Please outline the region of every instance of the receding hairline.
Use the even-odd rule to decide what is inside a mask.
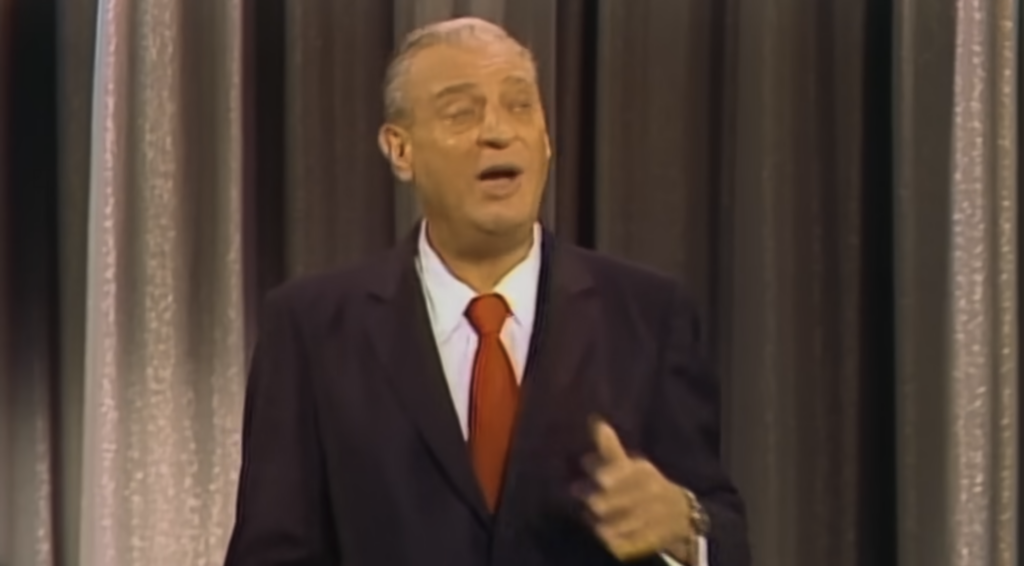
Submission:
[[[393,57],[386,70],[384,84],[384,96],[385,120],[393,123],[407,120],[412,116],[404,96],[402,84],[407,76],[414,56],[421,51],[432,46],[444,44],[452,44],[461,45],[475,42],[492,43],[507,43],[518,49],[522,55],[530,62],[534,80],[536,80],[536,64],[531,51],[499,25],[479,18],[466,17],[436,22],[416,29],[406,35]]]

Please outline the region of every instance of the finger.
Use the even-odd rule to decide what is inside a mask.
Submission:
[[[629,457],[618,436],[614,430],[607,422],[602,419],[596,419],[593,425],[592,430],[595,445],[597,452],[606,463],[629,462]]]
[[[589,478],[600,490],[621,492],[626,491],[651,490],[658,485],[658,478],[651,465],[642,460],[633,460],[612,464],[603,464],[603,459],[595,454],[591,454],[583,461],[583,466],[587,473]]]
[[[595,523],[614,521],[618,521],[635,513],[640,507],[633,493],[625,492],[612,492],[596,491],[585,497],[583,501],[590,516]]]
[[[631,462],[606,462],[605,458],[596,453],[592,453],[585,456],[582,461],[582,467],[588,478],[601,490],[612,490],[635,474]]]

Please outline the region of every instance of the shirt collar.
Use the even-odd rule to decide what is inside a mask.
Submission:
[[[464,314],[470,302],[478,293],[453,275],[430,244],[426,234],[426,222],[422,222],[418,242],[417,268],[423,284],[432,323],[436,335],[442,339],[448,338],[464,318]],[[534,224],[533,244],[526,258],[512,269],[496,286],[494,292],[502,296],[509,305],[514,323],[521,328],[531,329],[534,321],[541,263],[541,253],[540,246],[542,234],[539,224]]]

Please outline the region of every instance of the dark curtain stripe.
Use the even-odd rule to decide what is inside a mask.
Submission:
[[[13,370],[10,360],[10,350],[8,324],[10,317],[10,247],[13,235],[11,227],[12,206],[8,160],[9,130],[8,118],[9,86],[11,79],[9,72],[12,20],[12,0],[0,0],[0,376],[10,375]],[[0,509],[10,509],[13,504],[11,490],[14,484],[10,469],[0,468]],[[13,423],[0,421],[0,461],[13,460],[13,449],[11,445]],[[0,515],[0,555],[9,555],[11,546],[12,518]],[[11,394],[9,380],[0,379],[0,414],[10,414],[12,409]]]
[[[557,127],[553,140],[557,190],[554,194],[557,232],[560,236],[586,247],[594,247],[594,200],[592,189],[595,185],[595,98],[585,94],[593,89],[596,82],[597,63],[596,50],[598,19],[598,3],[585,0],[568,0],[558,3],[557,19],[558,23],[555,97],[558,110],[555,120]]]
[[[42,407],[48,411],[47,436],[50,448],[50,469],[61,469],[61,439],[59,435],[62,423],[59,375],[60,363],[59,335],[58,250],[59,225],[58,176],[57,37],[57,0],[15,0],[11,9],[9,108],[7,159],[11,209],[9,234],[10,240],[8,273],[17,274],[10,283],[10,310],[7,322],[13,330],[10,352],[13,375],[11,397],[16,427],[19,419],[32,419],[30,408]],[[62,563],[62,485],[58,482],[52,485],[49,513],[52,521],[49,527],[54,539],[54,560]],[[15,443],[29,440],[15,433]],[[14,532],[22,531],[16,521]],[[40,406],[38,395],[45,398]]]
[[[245,78],[247,107],[243,127],[246,149],[244,157],[244,188],[245,230],[243,243],[245,250],[246,300],[249,312],[257,312],[258,304],[270,289],[280,284],[286,278],[285,259],[285,217],[281,214],[285,205],[285,81],[285,3],[277,0],[257,0],[246,3]],[[247,343],[251,346],[254,334],[255,317],[247,319]]]
[[[863,169],[861,211],[864,243],[862,249],[860,277],[865,295],[862,334],[863,379],[860,384],[861,405],[858,409],[864,429],[859,448],[860,490],[865,496],[857,522],[863,537],[861,543],[861,565],[896,565],[897,558],[896,397],[896,386],[893,224],[894,193],[892,96],[893,88],[893,11],[891,0],[869,0],[866,6],[864,76],[862,88],[864,103]]]
[[[709,209],[707,217],[709,238],[717,243],[720,250],[730,249],[732,244],[730,225],[725,215],[730,205],[730,201],[724,169],[726,132],[730,126],[728,107],[728,94],[726,78],[730,74],[724,41],[711,41],[708,52],[708,79],[705,85],[709,119],[706,141],[708,162]],[[710,253],[707,262],[710,279],[705,293],[708,311],[717,315],[705,317],[705,332],[710,338],[707,343],[709,357],[717,362],[723,376],[729,376],[726,360],[728,356],[725,346],[728,327],[725,323],[730,316],[726,291],[728,258],[725,253]],[[711,2],[709,17],[709,36],[713,38],[725,37],[727,31],[728,5],[724,2]],[[723,437],[722,453],[728,468],[728,443],[731,436],[732,414],[728,405],[722,409]],[[722,398],[729,399],[733,393],[731,380],[724,379],[722,383]]]
[[[391,175],[377,146],[376,137],[383,111],[381,83],[394,40],[392,4],[378,0],[340,2],[321,1],[286,4],[286,58],[285,127],[286,185],[285,209],[286,264],[289,277],[351,262],[372,251],[383,249],[395,241],[394,215],[395,197]]]
[[[954,280],[942,275],[950,273],[951,170],[954,103],[953,99],[956,13],[952,2],[901,2],[894,29],[898,55],[894,60],[894,162],[897,191],[894,191],[894,276],[897,324],[895,338],[898,379],[896,428],[899,513],[898,517],[899,561],[911,565],[944,563],[949,555],[943,546],[929,543],[935,536],[947,536],[951,501],[945,495],[952,480],[952,467],[938,467],[934,463],[951,461],[949,436],[953,401],[945,378],[950,372],[948,338],[952,309],[947,306]]]

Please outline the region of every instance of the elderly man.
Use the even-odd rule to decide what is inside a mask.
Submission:
[[[410,237],[391,252],[347,269],[290,283],[268,296],[248,386],[237,518],[226,561],[229,566],[549,566],[621,564],[747,566],[750,561],[742,503],[719,461],[718,385],[701,358],[695,309],[668,277],[559,242],[537,223],[551,152],[532,55],[498,26],[466,17],[413,31],[388,69],[385,90],[387,116],[378,141],[395,175],[415,189],[425,217]]]

